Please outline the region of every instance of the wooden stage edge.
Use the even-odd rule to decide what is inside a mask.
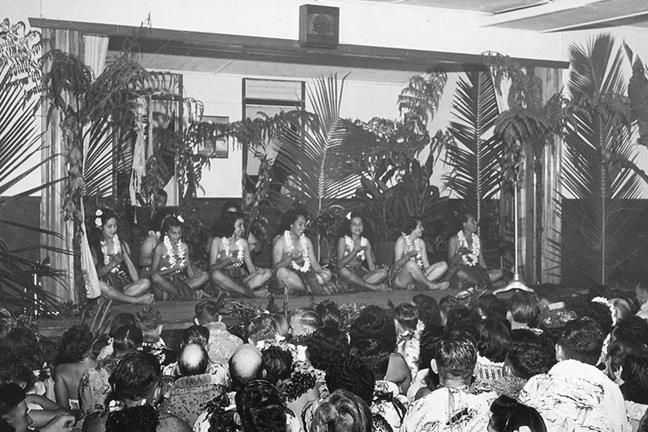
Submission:
[[[312,301],[316,303],[326,299],[332,300],[339,304],[350,303],[358,303],[386,307],[390,299],[393,304],[407,303],[411,302],[413,296],[420,293],[428,294],[438,300],[444,296],[457,294],[458,290],[444,290],[442,291],[400,291],[378,292],[361,292],[355,293],[313,297],[307,296],[290,296],[288,305],[289,311],[301,307],[310,306]],[[151,305],[161,313],[165,330],[185,329],[191,325],[194,315],[194,306],[199,301],[170,301],[166,302],[157,302]],[[37,320],[37,325],[41,335],[51,338],[59,338],[67,328],[80,322],[80,317],[69,317],[60,319],[43,319]],[[122,312],[134,313],[149,306],[124,304],[113,304],[110,311],[111,315]],[[236,299],[234,300],[256,305],[263,308],[267,305],[268,299]],[[280,310],[283,306],[283,297],[275,297],[275,301]]]

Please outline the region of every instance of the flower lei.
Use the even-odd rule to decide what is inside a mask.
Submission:
[[[244,259],[243,240],[239,238],[234,244],[238,249],[237,258],[238,262],[230,264],[237,267],[242,265]],[[223,249],[225,253],[225,257],[229,257],[231,250],[231,244],[230,239],[224,237],[222,240]]]
[[[468,245],[467,240],[462,230],[457,233],[459,243],[459,247],[469,249],[471,250],[471,253],[462,255],[461,257],[464,264],[470,266],[474,266],[479,263],[480,247],[480,243],[479,238],[474,232],[471,237],[472,239],[472,246],[469,248]]]
[[[111,257],[120,253],[122,249],[120,241],[118,235],[114,233],[113,238],[113,245],[111,253],[108,250],[107,244],[105,240],[100,240],[101,249],[104,259],[104,265],[110,265]],[[119,271],[119,266],[109,270],[113,273]]]
[[[174,267],[178,262],[183,265],[186,261],[185,260],[186,250],[182,242],[180,241],[176,244],[177,248],[177,254],[169,237],[165,235],[163,241],[168,253],[169,268]]]
[[[299,238],[302,248],[302,253],[303,265],[298,265],[295,261],[291,261],[291,266],[294,270],[302,272],[307,272],[310,268],[311,264],[308,252],[307,240],[306,235],[302,233]],[[284,233],[285,240],[289,253],[295,249],[292,240],[291,232],[287,229]]]
[[[411,238],[407,235],[403,234],[403,237],[407,247],[407,252],[415,250],[418,252],[416,256],[409,259],[411,260],[415,260],[417,264],[420,268],[423,268],[422,251],[422,249],[418,247],[418,242],[414,241],[414,243]]]
[[[354,250],[355,244],[353,238],[349,236],[345,235],[345,239],[346,249],[348,252],[352,252]],[[363,262],[366,258],[365,250],[361,250],[356,256]],[[360,245],[361,247],[365,247],[368,245],[368,241],[365,237],[361,237],[360,240]]]
[[[613,326],[617,324],[616,308],[615,307],[607,298],[599,296],[592,299],[591,302],[594,302],[603,304],[608,307],[609,310],[611,315],[612,321]]]

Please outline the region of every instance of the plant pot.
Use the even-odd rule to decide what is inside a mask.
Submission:
[[[389,266],[393,264],[394,250],[395,241],[390,241],[388,242],[378,242],[373,245],[373,247],[376,263],[380,265],[385,265]]]

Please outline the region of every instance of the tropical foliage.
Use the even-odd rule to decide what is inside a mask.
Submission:
[[[566,117],[567,131],[565,138],[566,150],[564,156],[562,182],[565,193],[563,200],[574,198],[572,208],[563,208],[564,223],[579,227],[581,235],[572,242],[563,241],[563,266],[575,266],[583,279],[599,283],[607,283],[616,271],[641,245],[627,235],[639,214],[631,208],[629,200],[639,198],[641,182],[647,176],[635,165],[634,135],[632,127],[632,114],[629,102],[625,96],[626,84],[622,71],[623,53],[609,34],[603,34],[594,38],[584,46],[572,45],[570,49],[571,68],[568,87],[571,98]]]
[[[483,72],[469,72],[458,81],[452,112],[454,119],[450,124],[449,130],[455,141],[446,147],[446,162],[452,169],[451,173],[444,177],[445,185],[463,200],[465,210],[472,213],[481,221],[483,203],[493,199],[500,191],[502,183],[500,165],[503,155],[503,142],[499,135],[492,134],[499,113],[494,86],[490,74]]]
[[[12,194],[12,190],[26,178],[48,164],[51,159],[39,159],[41,148],[38,125],[33,114],[39,106],[37,97],[29,97],[30,91],[38,87],[40,77],[34,68],[40,53],[40,36],[34,32],[25,33],[25,24],[19,23],[13,26],[5,19],[0,32],[0,197],[0,232],[9,228],[23,232],[30,231],[45,235],[60,236],[60,234],[48,231],[20,222],[8,219],[6,209],[15,205],[27,197],[52,185],[53,183],[39,184],[27,190]],[[56,278],[59,272],[55,269],[31,261],[25,257],[25,252],[40,248],[40,244],[22,244],[20,249],[12,249],[8,243],[0,237],[0,285],[1,301],[12,310],[21,309],[29,312],[46,309],[54,303],[55,299],[41,288],[34,278],[34,274]]]

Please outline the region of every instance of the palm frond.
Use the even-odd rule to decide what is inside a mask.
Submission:
[[[502,140],[492,132],[499,114],[494,86],[489,74],[484,72],[469,72],[458,81],[452,112],[454,117],[449,129],[455,140],[455,144],[447,147],[445,163],[452,167],[451,173],[444,176],[444,182],[458,197],[463,199],[468,210],[480,218],[482,202],[491,199],[499,192],[501,185],[501,174],[499,166],[503,150]]]

